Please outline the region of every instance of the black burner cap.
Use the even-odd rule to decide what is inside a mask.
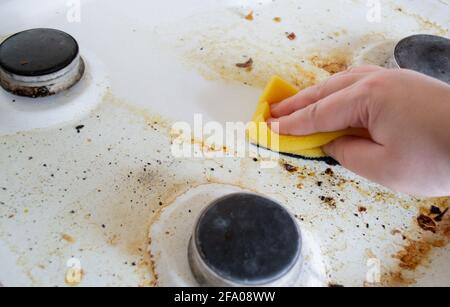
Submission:
[[[450,84],[450,40],[446,38],[430,35],[415,35],[402,40],[397,46],[395,52],[396,61],[401,68],[410,69],[430,76]]]
[[[57,72],[71,64],[78,54],[79,48],[75,39],[67,33],[53,29],[33,29],[15,34],[4,41],[0,46],[0,67],[10,73],[21,76],[32,77],[47,75]]]
[[[221,277],[239,284],[250,285],[256,285],[274,281],[288,273],[299,259],[301,247],[301,236],[296,223],[289,213],[279,204],[266,198],[251,194],[233,194],[218,200],[207,209],[200,218],[195,232],[198,251],[201,257],[208,267]]]

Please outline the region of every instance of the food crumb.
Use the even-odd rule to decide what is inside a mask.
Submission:
[[[75,128],[77,132],[78,133],[82,132],[80,131],[86,126],[82,125],[79,125],[75,127]]]
[[[273,18],[273,21],[279,23],[282,21],[281,17],[277,17]]]
[[[319,197],[321,201],[325,203],[325,204],[331,208],[336,208],[336,201],[331,197],[319,196],[321,197]]]
[[[249,21],[253,21],[254,19],[254,11],[249,11],[251,12],[244,17],[244,18]]]
[[[431,206],[430,210],[430,214],[437,215],[443,214],[442,213],[442,212],[440,208],[435,206]]]
[[[360,206],[358,209],[358,210],[360,213],[367,212],[367,208],[363,207],[364,206]]]
[[[435,233],[436,233],[436,230],[437,226],[433,219],[427,216],[422,214],[417,219],[417,221],[419,225],[423,230],[428,231]]]
[[[289,33],[285,33],[287,34],[287,38],[290,40],[295,40],[297,37],[297,35],[293,32]]]
[[[298,168],[294,166],[287,163],[285,163],[284,165],[283,163],[283,168],[284,166],[285,170],[291,173],[297,172],[298,170]]]
[[[243,63],[238,63],[237,62],[236,67],[240,68],[244,68],[248,70],[246,71],[251,71],[253,67],[253,63],[254,63],[252,58],[249,58],[249,60]]]
[[[438,222],[442,222],[443,218],[449,210],[449,208],[446,208],[444,211],[434,218],[435,221]]]
[[[75,243],[75,239],[71,236],[67,234],[63,234],[62,237],[63,240],[67,241],[67,242],[72,244]]]
[[[325,172],[325,174],[329,176],[333,176],[334,174],[333,170],[331,168],[327,168]]]

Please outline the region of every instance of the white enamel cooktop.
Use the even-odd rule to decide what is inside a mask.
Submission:
[[[410,34],[431,33],[449,37],[449,4],[445,1],[382,1],[380,21],[367,22],[367,0],[293,1],[183,0],[151,1],[81,0],[78,13],[77,1],[51,0],[18,0],[0,2],[0,41],[18,31],[39,27],[57,28],[68,32],[78,40],[87,68],[86,78],[70,91],[53,97],[35,100],[15,97],[0,89],[0,285],[63,286],[180,286],[195,285],[186,258],[189,232],[199,211],[213,199],[234,191],[258,192],[279,200],[295,215],[305,235],[305,271],[298,285],[341,285],[350,286],[383,285],[450,285],[449,219],[440,222],[436,233],[426,232],[417,225],[417,216],[427,213],[432,205],[445,209],[450,205],[448,199],[418,199],[396,194],[356,176],[338,166],[284,157],[274,168],[262,169],[259,158],[174,158],[171,154],[171,126],[174,121],[192,122],[195,114],[202,114],[205,121],[236,122],[250,119],[263,86],[275,73],[303,87],[325,79],[333,69],[363,63],[386,64],[396,41]],[[254,62],[253,70],[248,72],[235,66],[251,57]],[[285,32],[296,32],[297,40],[287,40]],[[193,142],[196,150],[207,149],[206,145]],[[252,22],[243,17],[254,10]]]

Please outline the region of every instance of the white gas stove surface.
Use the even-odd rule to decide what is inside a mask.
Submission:
[[[263,86],[274,73],[304,87],[328,77],[331,71],[362,63],[387,64],[396,41],[413,33],[431,33],[449,37],[450,7],[446,1],[381,1],[380,20],[367,21],[368,0],[286,1],[190,0],[149,1],[88,0],[84,1],[46,0],[37,1],[25,0],[0,2],[0,41],[21,30],[40,27],[58,28],[77,38],[87,66],[86,77],[70,91],[57,96],[34,100],[15,97],[0,89],[0,285],[59,286],[196,286],[186,260],[189,232],[199,211],[213,199],[230,192],[245,190],[264,194],[280,201],[295,215],[304,233],[304,273],[297,285],[394,286],[427,285],[450,285],[449,217],[439,224],[436,233],[423,231],[417,223],[417,216],[427,213],[432,205],[445,209],[450,203],[448,199],[418,199],[396,194],[356,176],[338,166],[331,167],[323,163],[284,157],[274,168],[261,168],[261,161],[269,158],[174,158],[171,153],[171,124],[176,121],[192,122],[195,114],[203,114],[203,121],[249,121]],[[253,58],[254,66],[250,72],[235,66]],[[205,144],[193,140],[192,145],[199,152],[213,150]],[[296,32],[297,40],[288,40],[285,32]],[[253,21],[243,18],[253,10]]]

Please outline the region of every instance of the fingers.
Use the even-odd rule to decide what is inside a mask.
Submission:
[[[365,77],[365,74],[348,74],[330,78],[318,85],[308,88],[278,104],[274,105],[271,109],[271,114],[273,118],[278,118],[289,115],[298,110],[306,107],[333,93],[345,88],[351,85]]]
[[[387,177],[385,172],[386,168],[382,167],[388,163],[387,155],[384,146],[378,144],[368,139],[347,136],[349,137],[342,137],[323,147],[323,150],[329,155],[341,163],[341,165],[359,175],[369,179],[375,182],[383,184]]]
[[[362,89],[357,84],[332,94],[317,102],[295,112],[287,116],[275,119],[269,119],[268,122],[274,132],[284,135],[308,135],[323,132],[332,132],[350,128],[367,128],[369,119],[369,104],[370,94],[361,87]],[[274,126],[273,123],[280,123]]]
[[[358,67],[352,68],[344,72],[339,73],[315,86],[306,89],[294,96],[289,98],[282,102],[272,106],[271,111],[272,118],[279,118],[291,114],[300,109],[304,108],[333,93],[343,89],[357,82],[366,77],[368,73],[379,71],[385,69],[377,66],[367,65]]]

